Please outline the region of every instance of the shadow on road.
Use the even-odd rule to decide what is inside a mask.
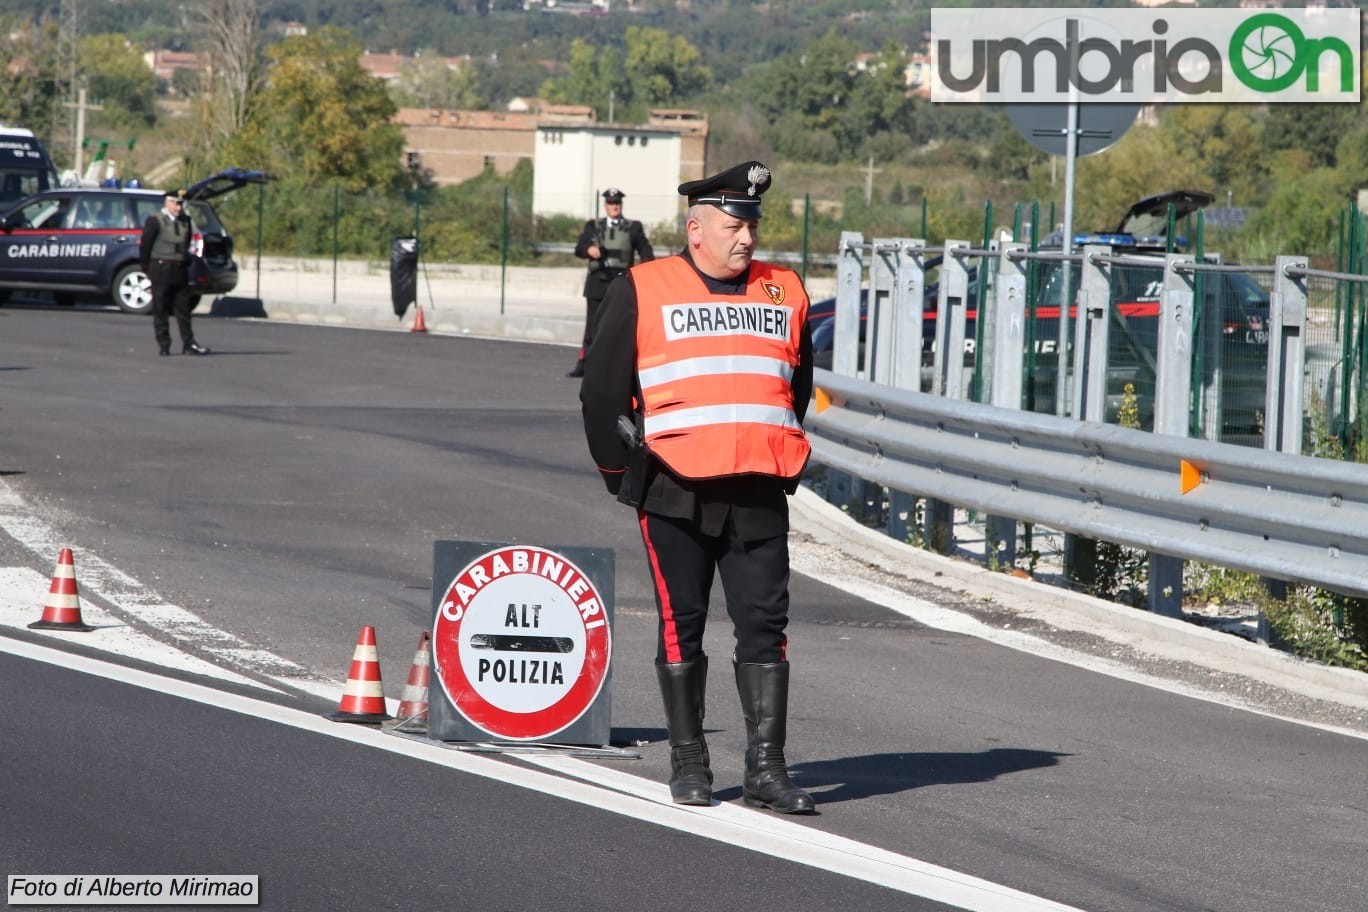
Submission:
[[[1070,755],[1047,751],[1006,748],[996,748],[978,753],[888,753],[791,764],[789,768],[797,785],[813,791],[819,805],[866,798],[928,786],[991,781],[1004,775],[1057,765],[1060,758]],[[717,801],[740,799],[741,788],[731,788],[715,792]]]

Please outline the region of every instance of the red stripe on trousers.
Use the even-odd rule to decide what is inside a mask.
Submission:
[[[644,511],[638,510],[639,524],[658,599],[658,606],[662,623],[662,634],[667,662],[676,663],[682,660],[669,592],[659,566],[659,557],[648,533],[648,516]]]

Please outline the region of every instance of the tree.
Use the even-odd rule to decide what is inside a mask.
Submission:
[[[711,70],[702,65],[700,51],[681,36],[672,36],[663,29],[629,26],[625,33],[626,51],[624,65],[627,81],[631,88],[633,99],[650,107],[674,104],[683,98],[690,97],[704,90],[711,81]]]
[[[1164,110],[1159,129],[1169,160],[1190,162],[1199,188],[1216,192],[1224,204],[1225,190],[1247,204],[1261,181],[1264,150],[1260,141],[1260,131],[1250,114],[1247,106],[1226,104],[1179,104]]]
[[[1274,251],[1312,256],[1326,256],[1333,253],[1338,218],[1350,199],[1344,176],[1334,169],[1311,167],[1311,158],[1307,150],[1287,150],[1274,155],[1272,173],[1287,175],[1275,188],[1267,204],[1254,215],[1247,228],[1248,233]]]
[[[700,63],[700,52],[685,40],[661,29],[628,26],[625,37],[625,54],[612,47],[599,48],[582,38],[572,41],[567,74],[545,81],[541,95],[553,102],[592,106],[599,117],[606,119],[610,105],[614,106],[614,119],[622,119],[619,112],[628,111],[643,119],[647,108],[674,104],[705,89],[711,81],[711,71]]]
[[[144,61],[140,52],[122,35],[98,35],[83,39],[80,43],[81,68],[86,80],[91,100],[104,106],[104,120],[112,127],[134,130],[155,125],[157,117],[156,102],[157,78]]]
[[[477,86],[477,78],[473,67],[469,63],[453,65],[430,50],[419,54],[415,61],[402,65],[396,78],[390,87],[391,95],[398,107],[469,109],[484,107]]]
[[[216,0],[199,8],[198,15],[202,27],[200,49],[205,59],[207,82],[202,98],[210,148],[217,147],[238,133],[247,121],[251,99],[260,87],[264,71],[258,0]]]
[[[0,16],[0,33],[9,36],[9,40],[0,43],[0,122],[29,128],[41,132],[52,123],[60,104],[59,89],[60,82],[56,69],[57,22],[51,20],[38,24],[28,23],[18,17]]]
[[[831,133],[837,125],[844,108],[849,104],[856,76],[855,63],[858,46],[841,37],[834,29],[802,50],[781,58],[769,69],[756,101],[773,122],[786,114],[792,114],[803,130]],[[785,155],[785,139],[799,139],[795,137],[774,136],[775,148]]]
[[[904,76],[905,56],[896,45],[889,43],[861,69],[857,66],[858,46],[831,29],[822,38],[770,65],[761,76],[757,103],[765,112],[771,127],[768,135],[776,150],[786,157],[803,159],[817,154],[820,161],[874,157],[886,161],[904,148],[916,125],[916,106],[907,96]]]
[[[401,183],[403,134],[392,121],[396,110],[382,82],[368,74],[360,65],[361,45],[347,32],[328,26],[306,36],[287,39],[268,51],[270,63],[265,87],[253,97],[242,133],[229,144],[233,160],[265,169],[290,182],[310,186],[336,182],[349,191]]]
[[[1350,130],[1360,115],[1359,105],[1344,103],[1300,104],[1288,103],[1270,105],[1263,132],[1263,144],[1266,151],[1297,149],[1306,152],[1314,166],[1334,166],[1337,141],[1342,135]]]
[[[483,60],[475,65],[477,94],[493,106],[501,106],[516,97],[537,95],[546,79],[547,71],[543,65],[529,49],[524,47],[513,47],[499,53],[492,60]]]
[[[1101,231],[1114,229],[1121,215],[1137,200],[1170,189],[1202,189],[1194,160],[1187,156],[1174,156],[1167,148],[1158,128],[1137,124],[1129,129],[1119,142],[1104,152],[1079,159],[1077,166],[1074,227],[1078,231]]]
[[[614,88],[611,75],[604,72],[606,68],[600,65],[601,54],[590,42],[576,38],[571,44],[568,67],[568,72],[564,75],[546,80],[541,88],[541,95],[547,100],[554,103],[587,105],[606,110],[610,90]]]

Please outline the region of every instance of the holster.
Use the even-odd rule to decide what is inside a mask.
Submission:
[[[622,484],[616,497],[619,502],[634,508],[640,508],[643,504],[647,487],[650,454],[643,444],[629,448]]]
[[[619,418],[618,430],[627,447],[623,479],[617,497],[617,501],[634,508],[640,508],[643,504],[648,482],[648,477],[650,466],[650,455],[644,443],[641,431],[631,420],[624,416]]]

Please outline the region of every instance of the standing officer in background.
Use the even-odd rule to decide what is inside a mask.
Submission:
[[[655,257],[641,222],[622,218],[623,192],[611,186],[603,194],[605,217],[587,221],[576,244],[574,256],[590,260],[583,293],[586,300],[586,319],[582,345],[576,365],[566,376],[583,377],[585,356],[595,335],[600,307],[609,286],[613,280],[625,274],[635,261],[646,262]]]
[[[210,350],[195,341],[191,324],[193,294],[189,284],[188,272],[193,225],[185,210],[187,190],[182,189],[166,194],[163,210],[146,219],[140,241],[140,258],[142,271],[150,278],[154,332],[161,356],[170,355],[171,338],[169,328],[169,317],[174,311],[182,344],[182,354],[207,355]]]
[[[715,570],[720,575],[735,635],[734,672],[747,730],[743,801],[785,813],[812,813],[814,800],[790,780],[784,753],[790,668],[785,651],[789,599],[788,502],[808,461],[810,446],[800,424],[812,389],[812,350],[807,322],[808,296],[798,275],[788,269],[753,260],[762,197],[772,180],[765,165],[752,161],[677,188],[688,200],[687,247],[679,254],[634,267],[608,290],[580,392],[588,447],[610,492],[636,508],[654,585],[659,621],[656,666],[671,747],[671,796],[678,805],[710,805],[713,780],[703,726],[707,662],[702,643]]]

